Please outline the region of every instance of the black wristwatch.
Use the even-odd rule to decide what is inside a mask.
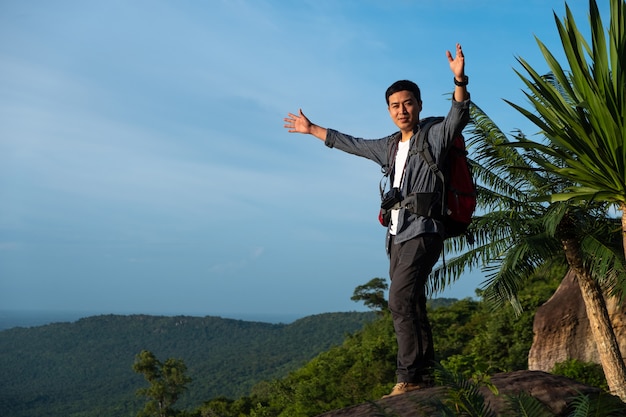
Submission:
[[[454,84],[457,86],[462,87],[468,85],[468,80],[469,80],[468,76],[464,76],[463,79],[463,81],[457,81],[456,77],[454,77]]]

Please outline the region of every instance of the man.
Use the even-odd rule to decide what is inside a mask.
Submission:
[[[389,306],[392,316],[398,345],[397,362],[397,382],[392,391],[386,398],[431,385],[430,374],[434,360],[434,353],[431,328],[426,313],[426,281],[442,250],[444,231],[443,224],[436,219],[418,214],[402,204],[394,204],[391,210],[391,217],[387,234],[387,250],[390,260],[390,275]],[[324,141],[327,146],[372,160],[389,172],[391,187],[399,191],[400,201],[410,195],[417,196],[417,201],[429,199],[425,204],[436,205],[441,199],[442,185],[427,163],[419,154],[409,155],[409,150],[415,146],[420,127],[421,95],[418,86],[410,81],[402,80],[394,83],[385,91],[389,114],[399,131],[385,138],[372,140],[357,138],[312,123],[300,110],[298,115],[289,113],[284,126],[290,132],[310,134]],[[469,95],[466,88],[468,79],[465,75],[465,64],[461,45],[457,43],[455,57],[448,50],[446,53],[455,84],[451,109],[443,122],[432,126],[426,139],[434,159],[437,163],[444,157],[455,136],[461,133],[469,119]]]

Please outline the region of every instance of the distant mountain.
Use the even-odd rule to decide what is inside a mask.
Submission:
[[[95,315],[76,312],[61,312],[39,311],[35,310],[31,311],[14,311],[0,310],[0,331],[16,327],[30,327],[43,325],[57,322],[72,322],[84,317]]]
[[[40,326],[53,323],[73,322],[83,318],[110,313],[77,311],[56,311],[34,310],[0,310],[0,331],[10,329],[14,327],[31,327]],[[241,313],[243,314],[229,315],[212,314],[216,316],[238,320],[269,323],[291,323],[306,316],[302,314],[263,314]],[[127,314],[121,313],[121,315],[129,315]]]
[[[84,318],[72,323],[57,323],[27,328],[11,328],[0,333],[0,417],[44,417],[135,416],[143,401],[135,397],[135,390],[147,386],[142,376],[135,374],[131,368],[136,356],[141,350],[151,350],[161,362],[170,357],[184,360],[193,381],[184,397],[177,403],[181,408],[198,406],[204,401],[220,396],[235,398],[249,394],[249,389],[258,382],[283,377],[333,345],[341,344],[347,334],[355,332],[374,319],[374,313],[352,312],[348,313],[329,313],[306,317],[289,324],[275,324],[208,317],[134,315],[130,316],[106,315]]]

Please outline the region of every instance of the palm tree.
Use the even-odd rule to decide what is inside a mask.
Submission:
[[[565,71],[544,44],[536,39],[553,77],[540,76],[524,59],[517,59],[529,76],[518,74],[531,92],[525,93],[536,113],[509,102],[514,107],[541,129],[548,144],[521,138],[517,145],[536,152],[530,156],[537,165],[570,182],[569,186],[560,192],[550,192],[550,202],[573,201],[606,202],[616,205],[622,211],[621,228],[622,251],[626,254],[626,73],[623,63],[626,52],[626,3],[622,0],[611,0],[610,7],[611,18],[607,42],[602,21],[595,0],[590,0],[591,48],[578,29],[570,10],[566,4],[566,17],[561,21],[555,14],[555,20],[570,69]],[[611,392],[626,402],[626,366],[617,345],[610,340],[614,335],[599,282],[583,261],[579,236],[571,219],[567,218],[560,226],[562,244],[571,267],[576,273],[607,380]]]
[[[578,29],[570,10],[566,4],[566,18],[561,22],[555,14],[555,19],[569,67],[569,71],[564,70],[544,44],[536,39],[554,78],[550,80],[540,75],[523,59],[517,59],[528,74],[528,78],[517,72],[531,92],[526,94],[537,114],[508,102],[540,128],[548,141],[548,145],[526,140],[520,141],[520,146],[531,147],[564,162],[562,166],[544,164],[544,168],[574,183],[565,193],[558,193],[551,196],[552,202],[574,199],[594,201],[607,201],[617,205],[622,212],[622,229],[623,247],[626,257],[626,69],[623,64],[626,53],[626,3],[622,0],[610,0],[610,25],[608,31],[608,41],[604,34],[604,27],[595,0],[590,0],[590,22],[592,43],[591,48]]]
[[[432,272],[432,292],[440,291],[469,269],[480,268],[488,274],[488,279],[484,284],[486,289],[485,296],[488,300],[497,303],[506,300],[511,302],[518,312],[520,308],[515,299],[524,277],[530,276],[536,268],[546,263],[565,263],[559,241],[547,233],[545,224],[557,224],[564,214],[547,203],[534,198],[547,190],[557,192],[564,188],[563,182],[558,177],[547,172],[538,170],[528,155],[532,150],[522,153],[510,146],[511,142],[499,127],[473,102],[470,107],[471,119],[468,129],[468,147],[473,150],[472,170],[477,182],[478,210],[469,229],[475,240],[475,244],[469,245],[466,239],[459,238],[446,240],[446,251],[460,254]],[[524,138],[523,132],[515,132],[516,139]]]
[[[516,150],[503,132],[476,104],[471,103],[468,147],[473,150],[472,170],[477,181],[479,215],[475,216],[469,230],[475,237],[476,243],[470,246],[464,238],[446,240],[446,251],[459,254],[434,271],[430,291],[439,292],[469,269],[479,268],[488,273],[485,297],[496,304],[508,300],[518,309],[515,297],[523,282],[519,279],[529,277],[540,265],[569,266],[563,248],[563,241],[579,237],[583,264],[603,288],[619,290],[623,284],[625,267],[616,230],[620,223],[610,216],[608,203],[598,202],[584,204],[560,201],[549,203],[539,197],[567,189],[571,183],[533,163],[542,157],[535,149],[528,149],[523,152]],[[518,131],[514,133],[516,141],[524,140],[524,134]]]
[[[475,245],[470,246],[461,238],[446,241],[446,250],[461,254],[434,270],[431,291],[439,291],[469,268],[481,268],[488,273],[484,286],[484,299],[498,305],[509,301],[518,312],[521,308],[516,297],[518,291],[538,268],[545,266],[567,266],[577,273],[582,292],[586,294],[585,303],[592,326],[604,330],[593,334],[601,355],[609,358],[602,361],[605,372],[610,387],[624,386],[618,376],[612,379],[613,370],[623,366],[617,341],[611,325],[602,292],[620,287],[626,275],[626,266],[621,251],[621,238],[619,234],[619,220],[609,215],[609,204],[605,202],[580,203],[559,201],[550,203],[539,197],[567,189],[571,183],[537,165],[532,161],[550,158],[552,164],[559,166],[560,162],[533,149],[528,149],[522,152],[511,146],[512,142],[478,106],[472,103],[469,145],[474,151],[472,164],[478,185],[478,208],[483,214],[476,216],[469,229],[475,236]],[[515,139],[524,140],[524,135],[517,131]],[[613,393],[619,394],[619,387]]]

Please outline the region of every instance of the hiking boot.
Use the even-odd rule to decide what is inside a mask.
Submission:
[[[404,382],[400,382],[395,385],[390,394],[382,396],[383,399],[402,394],[412,391],[417,390],[422,388],[421,384]]]

